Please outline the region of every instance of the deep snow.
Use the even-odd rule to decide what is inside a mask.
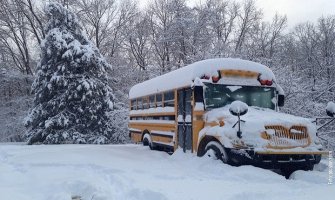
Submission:
[[[15,144],[6,145],[2,144],[0,148],[0,199],[9,200],[65,200],[77,195],[81,196],[83,200],[136,199],[150,199],[154,200],[171,199],[223,199],[227,200],[262,199],[326,200],[334,199],[335,193],[335,185],[328,185],[328,159],[323,160],[316,168],[315,172],[296,171],[288,181],[282,176],[271,171],[250,166],[234,167],[206,158],[199,158],[191,154],[184,154],[178,151],[171,156],[163,152],[151,151],[147,148],[140,145],[51,145],[30,146]]]

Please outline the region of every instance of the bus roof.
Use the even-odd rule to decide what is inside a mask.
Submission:
[[[143,82],[136,85],[131,88],[129,94],[129,98],[131,99],[143,96],[151,95],[156,93],[183,87],[191,86],[196,77],[202,77],[203,75],[212,74],[220,70],[240,70],[256,72],[261,74],[262,79],[271,80],[275,80],[275,77],[273,73],[269,68],[264,65],[250,61],[240,59],[232,58],[219,58],[215,59],[210,59],[199,61],[184,67],[154,78]]]

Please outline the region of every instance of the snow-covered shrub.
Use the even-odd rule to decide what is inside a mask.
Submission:
[[[335,112],[335,103],[333,102],[328,102],[326,109],[327,114],[330,115],[334,116]]]
[[[41,59],[37,67],[37,76],[31,88],[35,94],[34,106],[27,118],[25,123],[28,129],[26,136],[28,140],[28,144],[40,143],[49,144],[72,143],[109,143],[116,140],[113,136],[117,129],[110,120],[109,113],[113,112],[114,107],[112,90],[107,84],[106,69],[110,67],[99,51],[87,38],[83,33],[75,14],[64,8],[59,3],[51,3],[45,7],[45,12],[48,17],[48,22],[45,28],[46,36],[41,45]]]

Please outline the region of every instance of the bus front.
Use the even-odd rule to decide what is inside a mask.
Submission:
[[[270,79],[263,79],[261,74],[248,71],[238,70],[222,70],[214,77],[209,77],[201,78],[194,88],[195,96],[195,115],[203,110],[202,116],[204,123],[203,128],[199,131],[198,140],[198,156],[206,155],[211,156],[233,165],[250,164],[266,168],[279,168],[289,174],[293,171],[299,169],[308,170],[312,169],[314,165],[320,161],[322,152],[322,146],[316,135],[316,125],[309,119],[278,112],[280,106],[284,104],[283,92],[280,86],[276,82],[274,78]],[[237,101],[244,102],[248,108],[244,115],[239,118],[231,114],[229,110],[233,102]]]

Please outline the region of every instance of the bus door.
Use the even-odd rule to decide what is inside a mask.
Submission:
[[[193,89],[189,88],[188,89],[184,89],[178,90],[178,94],[177,98],[178,102],[178,146],[183,149],[184,153],[188,150],[192,150],[192,103],[191,105],[192,97],[192,90]]]

